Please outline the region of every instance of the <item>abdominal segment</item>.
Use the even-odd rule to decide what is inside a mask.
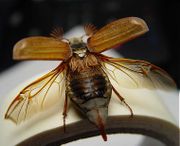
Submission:
[[[104,127],[108,113],[108,105],[110,100],[112,89],[112,87],[106,75],[102,70],[98,69],[88,70],[88,72],[78,73],[79,74],[74,73],[73,75],[71,74],[70,73],[68,81],[69,80],[67,88],[67,95],[80,111],[87,116],[88,119],[98,127],[103,138],[105,140],[107,139],[106,136],[105,132]]]
[[[89,77],[78,79],[73,79],[70,83],[70,85],[72,89],[72,91],[76,97],[80,98],[83,102],[84,103],[96,97],[97,98],[104,98],[103,96],[105,92],[107,89],[106,85],[106,81],[104,77],[101,75],[97,75],[95,76]]]

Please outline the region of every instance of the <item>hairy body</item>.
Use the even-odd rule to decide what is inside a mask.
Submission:
[[[97,58],[92,54],[88,53],[85,57],[81,58],[75,55],[69,61],[69,68],[67,73],[66,88],[66,94],[67,98],[70,98],[71,100],[81,112],[87,116],[89,120],[97,125],[100,130],[101,128],[101,132],[104,133],[104,127],[108,113],[108,106],[110,99],[112,91],[112,86],[107,76],[101,68]]]

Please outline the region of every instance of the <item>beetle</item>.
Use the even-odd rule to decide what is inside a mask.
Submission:
[[[15,98],[10,105],[5,115],[5,119],[9,119],[16,123],[20,123],[28,117],[28,114],[34,115],[37,112],[30,112],[34,107],[33,101],[38,99],[38,103],[42,106],[52,98],[45,99],[53,86],[53,85],[57,83],[59,87],[65,86],[65,90],[56,92],[62,92],[61,97],[64,98],[63,116],[64,130],[65,128],[65,119],[67,115],[68,103],[69,98],[76,108],[89,119],[89,121],[96,125],[105,141],[107,140],[105,129],[105,125],[108,114],[108,106],[111,98],[112,92],[126,105],[130,112],[131,116],[133,116],[133,111],[130,106],[126,103],[124,98],[117,90],[114,85],[116,83],[120,86],[128,85],[130,87],[136,88],[143,87],[160,89],[163,88],[171,88],[176,86],[172,78],[162,69],[150,63],[145,61],[120,58],[114,58],[106,56],[100,53],[120,45],[145,33],[149,30],[147,25],[144,20],[136,17],[127,17],[112,22],[97,30],[95,26],[91,24],[84,25],[85,34],[84,36],[67,39],[63,39],[62,31],[57,29],[52,32],[50,37],[37,36],[25,38],[16,43],[13,49],[13,58],[19,60],[61,60],[62,62],[53,70],[25,87]],[[88,40],[83,40],[85,35]]]

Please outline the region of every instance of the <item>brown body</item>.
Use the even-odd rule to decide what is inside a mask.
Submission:
[[[106,119],[108,115],[108,106],[111,96],[112,90],[112,86],[107,76],[104,72],[100,66],[100,63],[98,63],[98,59],[92,54],[88,53],[84,58],[81,58],[77,56],[76,55],[71,58],[69,62],[69,68],[67,73],[66,88],[66,94],[67,98],[70,98],[71,100],[80,111],[87,116],[90,121],[96,124],[103,134],[104,132],[104,127]]]

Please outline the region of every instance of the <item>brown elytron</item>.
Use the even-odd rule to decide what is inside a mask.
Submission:
[[[64,102],[63,113],[64,129],[65,127],[65,119],[67,115],[68,99],[93,123],[97,126],[105,142],[107,139],[105,128],[106,119],[108,115],[108,107],[112,92],[112,90],[115,94],[126,106],[130,110],[131,116],[133,116],[133,112],[129,105],[125,101],[122,95],[116,90],[115,86],[118,86],[126,88],[147,88],[151,89],[155,88],[158,89],[171,90],[177,88],[171,77],[162,69],[145,61],[110,57],[100,54],[102,52],[124,43],[143,34],[149,30],[146,24],[142,19],[135,17],[128,17],[111,22],[99,30],[98,30],[91,24],[85,26],[85,33],[88,38],[86,43],[84,42],[82,37],[69,39],[63,39],[62,34],[62,30],[56,30],[51,33],[51,37],[44,37],[40,36],[36,37],[31,37],[20,40],[14,47],[13,54],[13,59],[21,59],[25,60],[29,59],[34,60],[62,60],[59,66],[50,72],[24,88],[15,98],[10,105],[5,115],[5,119],[9,119],[16,123],[19,123],[32,116],[36,113],[35,109],[41,110],[43,108],[36,108],[38,107],[42,107],[51,101],[52,97],[49,97],[50,93],[59,92],[61,98],[65,98]],[[65,85],[65,90],[62,89]],[[56,85],[59,88],[55,88]]]

